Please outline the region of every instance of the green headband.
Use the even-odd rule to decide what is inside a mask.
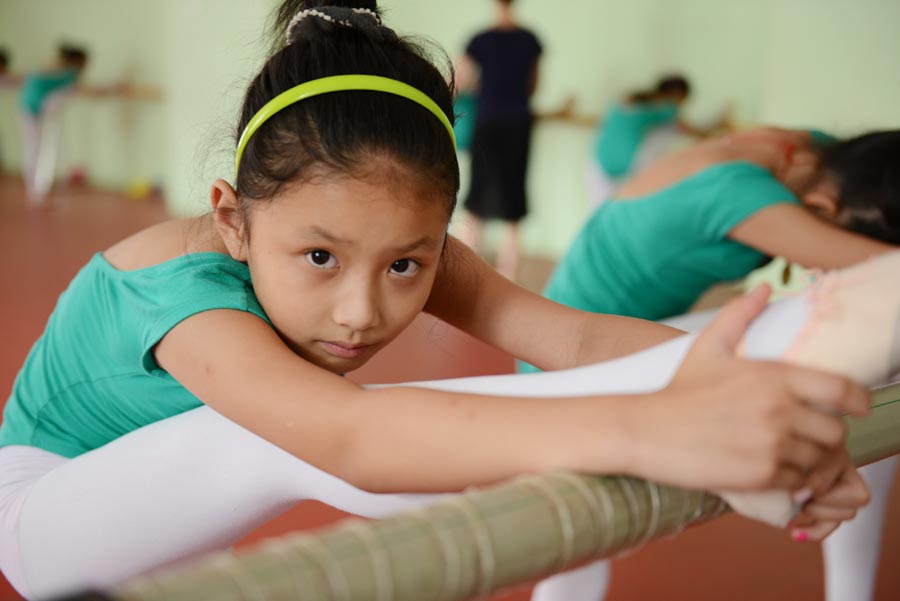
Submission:
[[[434,114],[446,128],[455,149],[456,141],[452,126],[446,115],[435,102],[421,91],[405,83],[385,77],[368,75],[339,75],[312,80],[291,88],[280,94],[264,105],[250,120],[241,135],[237,147],[235,162],[235,178],[237,178],[240,161],[245,148],[253,134],[271,117],[288,106],[311,97],[334,92],[351,90],[376,91],[397,95],[416,102]]]

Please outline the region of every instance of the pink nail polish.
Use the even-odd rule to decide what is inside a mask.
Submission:
[[[809,536],[805,531],[801,530],[794,530],[792,533],[792,537],[794,541],[801,542],[805,542],[809,540]]]

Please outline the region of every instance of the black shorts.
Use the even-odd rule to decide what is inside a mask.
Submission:
[[[526,188],[526,176],[532,123],[529,119],[524,121],[502,122],[480,122],[476,125],[471,147],[471,185],[464,205],[468,211],[481,218],[517,222],[527,214]]]

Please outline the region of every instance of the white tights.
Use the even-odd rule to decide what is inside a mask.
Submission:
[[[873,599],[883,527],[890,491],[896,475],[899,457],[895,456],[863,468],[860,471],[870,489],[872,499],[870,504],[859,512],[855,519],[839,527],[837,531],[825,540],[823,547],[826,601],[868,601]]]
[[[12,583],[26,596],[44,598],[90,587],[108,587],[136,574],[192,556],[227,547],[263,523],[301,501],[311,498],[358,515],[381,517],[433,501],[434,495],[372,494],[357,489],[287,453],[204,407],[138,429],[100,448],[70,460],[56,458],[41,475],[9,482],[10,467],[3,460],[23,452],[56,457],[43,451],[20,446],[0,449],[0,565]],[[666,386],[694,339],[690,334],[622,359],[560,372],[460,379],[418,384],[424,386],[489,394],[555,396],[649,391]],[[802,300],[792,299],[770,309],[753,324],[746,340],[748,355],[777,357],[792,338],[795,330],[786,320],[804,319]],[[554,583],[573,584],[571,590],[554,593],[553,583],[538,590],[541,600],[593,601],[605,590],[605,568],[594,565],[577,574],[554,579]]]

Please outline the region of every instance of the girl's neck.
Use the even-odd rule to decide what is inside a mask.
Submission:
[[[745,142],[740,149],[740,153],[748,160],[768,169],[776,179],[797,196],[801,197],[809,186],[810,181],[814,174],[814,165],[810,163],[811,157],[802,148],[792,143],[761,143]]]
[[[518,27],[515,21],[511,7],[505,4],[501,4],[498,10],[497,29],[514,29]]]

